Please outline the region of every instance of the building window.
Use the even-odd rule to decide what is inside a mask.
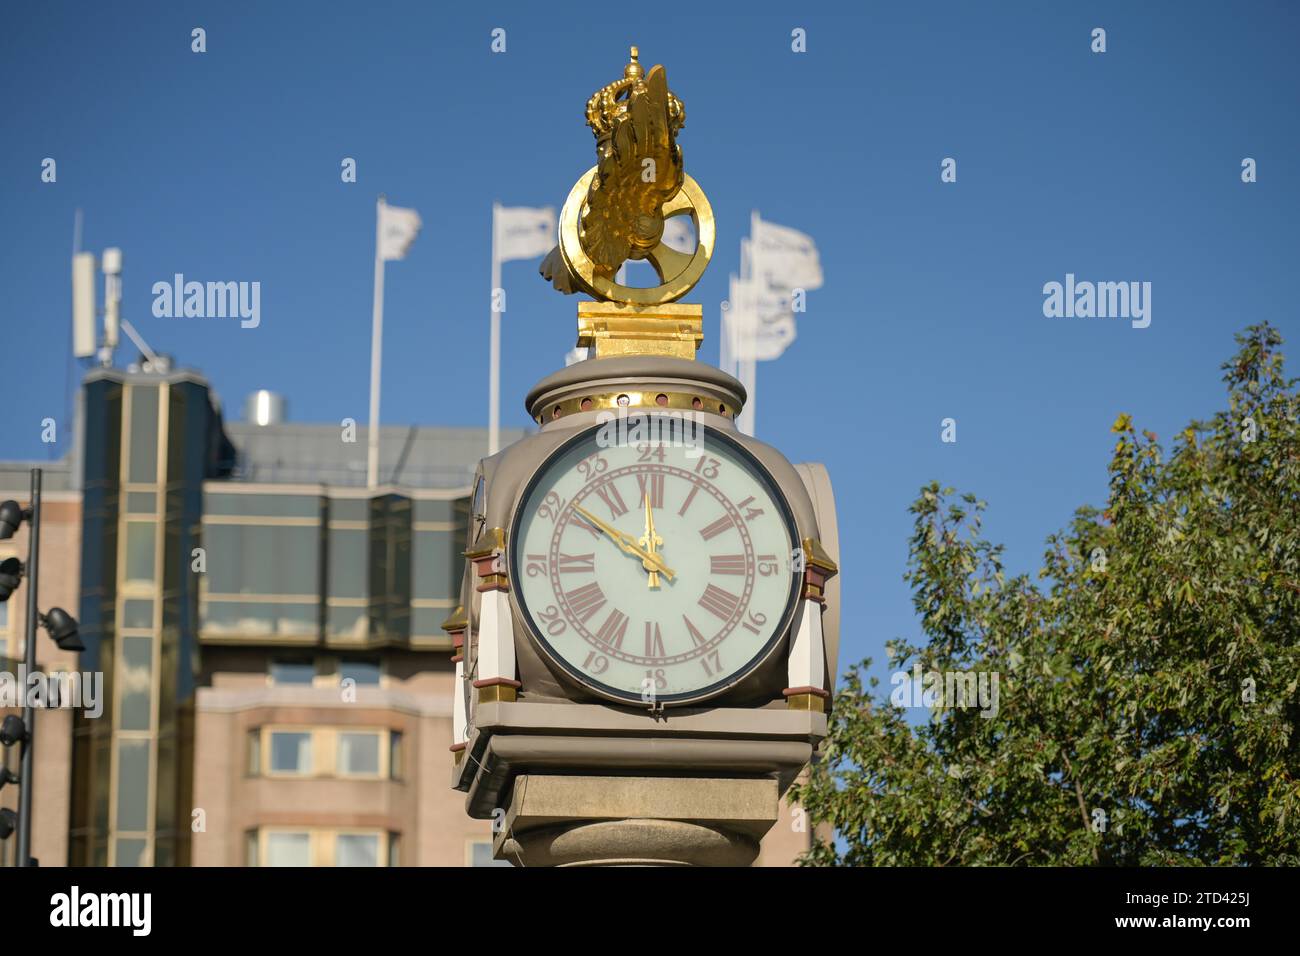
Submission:
[[[336,836],[335,847],[335,866],[344,867],[376,867],[380,865],[380,834],[341,833]]]
[[[155,483],[158,479],[157,475],[159,392],[156,386],[134,385],[130,391],[130,425],[128,469],[128,483]]]
[[[369,545],[368,532],[365,528],[330,528],[329,535],[329,598],[366,598],[369,590],[367,558]]]
[[[245,831],[245,852],[248,865],[302,867],[313,866],[374,867],[395,865],[398,835],[380,830],[364,830],[323,827],[275,827]]]
[[[127,521],[126,526],[126,562],[124,584],[152,584],[155,570],[155,521]]]
[[[119,665],[118,714],[118,730],[151,730],[153,687],[152,671],[153,651],[153,637],[124,636],[119,639],[121,647],[121,657]]]
[[[474,840],[468,843],[467,866],[474,867],[511,866],[510,862],[506,860],[497,860],[493,858],[492,841]]]
[[[311,773],[312,734],[308,732],[286,731],[278,731],[270,733],[270,772],[278,774],[306,775]]]
[[[377,732],[340,732],[339,737],[337,771],[339,776],[362,776],[371,777],[378,776],[380,772],[380,752],[381,734]]]
[[[311,836],[310,832],[295,832],[273,831],[266,834],[265,853],[265,865],[272,867],[303,867],[312,865]]]
[[[211,635],[234,635],[246,637],[261,637],[275,635],[290,637],[310,637],[319,633],[319,610],[317,604],[308,599],[293,599],[247,602],[208,597],[201,605],[202,625],[204,632]]]
[[[313,683],[316,673],[316,668],[314,662],[310,660],[280,660],[271,662],[270,677],[273,684],[280,685],[305,685],[309,686]]]
[[[258,776],[261,771],[261,729],[254,729],[247,732],[247,756],[246,771],[249,776]]]
[[[379,661],[366,659],[356,660],[345,659],[339,662],[338,673],[340,681],[351,679],[358,686],[364,685],[375,686],[380,685],[381,669]]]
[[[116,842],[116,851],[114,865],[118,867],[136,867],[144,865],[144,859],[147,846],[147,840],[142,838],[119,838]]]
[[[325,778],[333,777],[376,780],[397,779],[401,769],[401,732],[375,727],[304,727],[278,726],[255,729],[248,732],[248,773],[252,775],[291,776]]]
[[[154,601],[147,599],[124,599],[121,623],[122,628],[152,629],[154,625],[153,617]]]
[[[205,521],[204,534],[209,554],[226,556],[222,560],[209,562],[207,583],[210,594],[225,596],[245,595],[318,597],[320,583],[318,578],[322,547],[320,527],[309,519],[280,519],[299,522],[294,524],[270,523],[245,524],[209,519]],[[269,523],[275,519],[261,519]]]
[[[402,733],[398,731],[389,731],[389,778],[396,780],[402,779]]]

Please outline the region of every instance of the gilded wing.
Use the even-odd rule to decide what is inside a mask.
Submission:
[[[579,291],[578,279],[570,271],[564,259],[560,246],[556,245],[543,260],[539,268],[539,272],[545,280],[551,283],[555,289],[567,295],[572,294]]]
[[[598,137],[598,169],[590,187],[582,220],[582,246],[599,271],[611,278],[626,259],[642,259],[657,244],[663,229],[662,205],[677,195],[683,180],[682,152],[675,140],[675,131],[681,124],[681,104],[669,91],[663,66],[656,66],[631,86],[622,109],[615,114],[607,134]]]

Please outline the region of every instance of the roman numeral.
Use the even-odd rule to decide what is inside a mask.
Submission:
[[[726,554],[724,555],[712,555],[710,558],[712,574],[721,575],[745,575],[747,567],[747,562],[745,554]]]
[[[612,482],[607,482],[595,488],[595,492],[605,503],[609,508],[612,517],[616,519],[627,513],[628,508],[617,488]]]
[[[688,631],[693,642],[697,646],[704,646],[708,641],[687,616],[683,614],[683,621]]]
[[[574,616],[580,621],[584,623],[592,617],[606,603],[606,599],[598,582],[593,582],[565,592],[564,598]]]
[[[763,510],[759,508],[747,507],[755,500],[752,495],[737,504],[737,509],[748,509],[745,516],[747,521],[751,521],[756,517],[763,515]]]
[[[645,626],[645,656],[649,658],[661,658],[666,656],[660,625],[654,622],[646,621]]]
[[[725,515],[701,529],[700,533],[704,540],[710,540],[733,526],[733,520],[731,515]]]
[[[569,573],[594,572],[594,554],[569,555],[562,553],[558,555],[557,568],[559,573]]]
[[[690,490],[678,512],[679,516],[684,516],[689,508],[699,489],[698,485],[692,483]]]
[[[713,584],[709,584],[699,602],[701,606],[725,622],[733,616],[739,605],[739,597]]]
[[[628,626],[629,620],[621,611],[615,608],[610,613],[597,632],[597,639],[614,648],[621,650],[624,637]]]
[[[663,473],[657,472],[646,473],[640,471],[636,476],[638,481],[640,500],[644,502],[648,493],[651,508],[663,508],[664,478]]]

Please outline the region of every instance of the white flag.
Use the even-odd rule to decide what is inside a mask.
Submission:
[[[810,290],[820,288],[824,282],[817,248],[811,237],[794,229],[764,221],[754,214],[751,225],[751,261],[755,274],[765,278],[768,285],[775,287]]]
[[[512,260],[533,258],[547,254],[557,242],[555,210],[551,207],[537,208],[496,206],[494,210],[498,261],[503,262]]]
[[[382,202],[379,206],[379,248],[381,260],[402,260],[420,230],[422,223],[419,213],[412,209],[390,206]]]
[[[730,304],[726,319],[729,337],[729,359],[734,362],[755,360],[766,361],[779,357],[796,337],[796,326],[788,290],[773,289],[754,279],[742,279],[732,276],[730,280]]]

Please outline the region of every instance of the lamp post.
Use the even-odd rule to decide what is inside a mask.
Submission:
[[[27,676],[36,671],[35,641],[38,616],[37,598],[42,472],[39,467],[31,470],[31,487],[28,522],[29,526],[28,559],[26,567],[27,581],[24,660]],[[16,865],[25,867],[31,865],[31,841],[34,729],[35,717],[29,694],[24,693],[23,721],[25,730],[20,768],[19,821]]]
[[[16,558],[0,563],[0,601],[6,601],[21,578],[27,578],[27,609],[25,625],[24,670],[28,678],[36,672],[36,634],[38,625],[44,627],[61,650],[83,651],[76,620],[61,608],[51,607],[48,614],[41,614],[38,607],[38,583],[42,470],[34,467],[31,471],[31,495],[28,508],[23,508],[13,501],[0,502],[0,539],[11,538],[24,520],[29,526],[28,559],[25,565],[17,566]],[[0,733],[0,743],[7,747],[19,742],[22,746],[19,785],[19,805],[16,822],[18,837],[16,866],[36,865],[31,856],[31,834],[33,810],[33,779],[35,710],[28,690],[25,686],[22,721],[12,716],[5,718]],[[6,810],[0,822],[0,839],[5,839],[14,828],[11,812]],[[13,774],[7,770],[0,777],[0,785],[13,782]]]

